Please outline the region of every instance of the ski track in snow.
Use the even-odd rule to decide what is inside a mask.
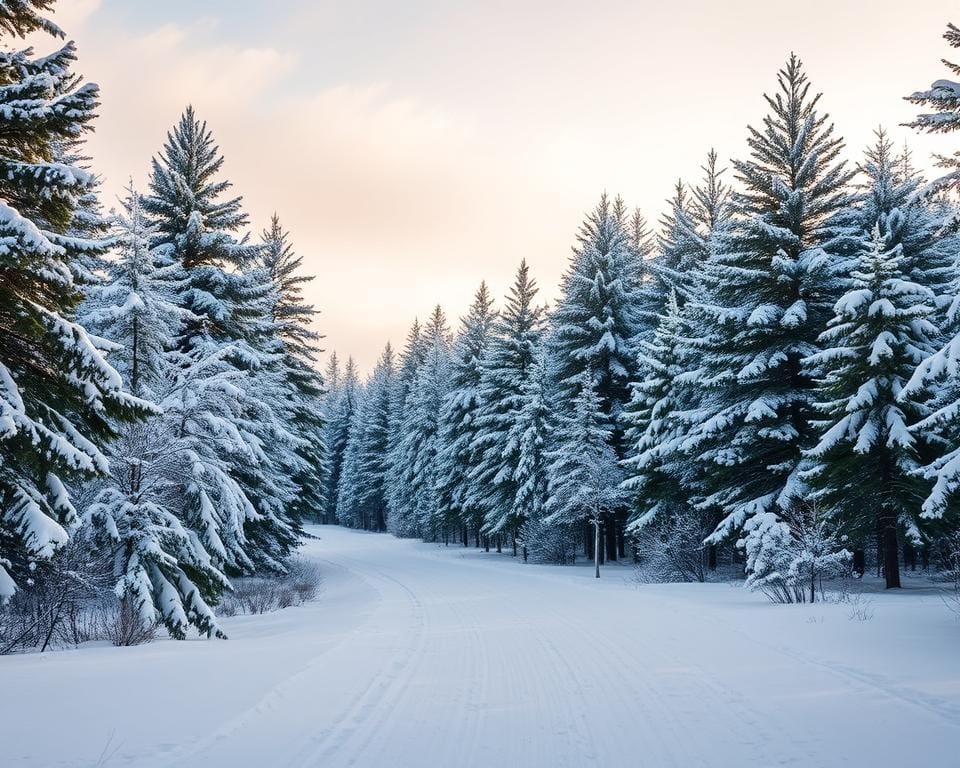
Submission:
[[[954,767],[960,736],[960,626],[938,602],[907,596],[877,596],[875,621],[850,622],[842,605],[772,606],[756,595],[724,585],[635,586],[626,567],[607,566],[599,583],[583,568],[524,567],[511,557],[318,526],[304,553],[320,561],[326,582],[317,602],[273,614],[225,620],[229,642],[162,642],[131,649],[96,648],[0,659],[0,707],[18,701],[17,714],[0,710],[0,765],[51,768],[90,766],[307,768],[453,766],[559,766],[620,765],[687,768],[719,766],[895,766],[922,758],[925,768]],[[126,693],[132,684],[149,691],[132,706]],[[50,738],[47,723],[63,724],[61,736]]]

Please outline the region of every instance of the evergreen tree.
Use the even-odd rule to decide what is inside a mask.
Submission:
[[[604,414],[610,419],[612,447],[619,458],[625,457],[621,413],[630,396],[629,385],[635,378],[636,340],[645,324],[640,314],[639,287],[635,279],[637,263],[619,201],[611,203],[605,194],[581,227],[570,265],[561,282],[561,298],[552,315],[548,349],[548,363],[556,391],[556,401],[561,409],[571,407],[582,383],[584,372],[590,371]],[[615,520],[607,527],[607,556],[613,559],[624,554],[624,529],[627,513],[625,509],[615,510]]]
[[[264,247],[261,251],[261,262],[277,291],[271,312],[275,333],[282,344],[281,369],[286,401],[282,417],[296,440],[293,448],[299,460],[293,468],[292,480],[297,493],[288,508],[295,520],[318,516],[324,512],[327,475],[329,471],[323,416],[324,381],[315,367],[321,336],[310,326],[319,311],[304,301],[301,288],[313,277],[301,274],[302,258],[295,253],[286,231],[281,227],[278,216],[274,213],[270,227],[262,233]]]
[[[118,438],[108,446],[110,476],[92,486],[95,496],[84,512],[95,544],[113,552],[115,592],[129,604],[144,627],[162,622],[174,638],[183,638],[192,624],[202,633],[222,635],[209,604],[227,585],[226,577],[218,570],[196,533],[182,520],[178,485],[173,477],[179,468],[176,424],[166,415],[158,415],[145,424],[122,425]],[[123,202],[123,210],[114,216],[112,237],[117,249],[116,258],[109,262],[105,281],[92,289],[81,316],[86,325],[116,345],[113,361],[133,393],[152,399],[164,398],[171,374],[168,350],[185,316],[171,300],[177,295],[181,274],[175,266],[158,267],[148,242],[154,233],[141,208],[139,195],[131,188]]]
[[[405,510],[408,499],[407,489],[395,479],[403,472],[402,432],[407,410],[407,403],[416,372],[425,360],[426,338],[419,322],[416,318],[408,333],[404,349],[400,356],[397,373],[394,377],[390,400],[390,420],[389,424],[387,462],[389,467],[391,480],[387,486],[387,522],[389,530],[396,532],[406,518]]]
[[[516,446],[516,466],[513,472],[512,482],[516,489],[512,510],[514,528],[513,545],[516,556],[517,530],[531,520],[539,523],[543,520],[548,491],[548,462],[547,451],[552,439],[552,427],[551,408],[548,398],[548,380],[544,358],[541,352],[532,364],[521,386],[515,417],[507,443]]]
[[[960,403],[960,335],[957,331],[960,314],[960,280],[955,277],[945,293],[953,298],[947,303],[941,320],[942,344],[936,352],[921,363],[904,389],[902,399],[915,399],[930,389],[935,395],[929,404],[930,413],[913,426],[914,431],[935,441],[937,447],[936,458],[923,469],[924,476],[934,484],[922,507],[922,518],[933,521],[956,516],[956,491],[960,484],[960,431],[956,426]],[[938,80],[926,91],[913,94],[908,100],[918,105],[932,107],[935,112],[921,115],[911,125],[926,132],[950,132],[960,129],[960,85],[950,80]],[[946,174],[924,190],[929,196],[939,190],[956,190],[960,184],[960,151],[950,156],[938,156],[939,164],[947,170]],[[951,234],[948,243],[956,251],[953,241],[960,218],[954,207],[953,215],[943,229]],[[943,37],[954,47],[960,46],[960,30],[950,23]],[[960,74],[958,65],[942,60],[954,74]]]
[[[247,223],[239,198],[224,198],[231,184],[218,176],[224,162],[209,130],[188,106],[174,130],[169,133],[161,155],[153,160],[150,192],[142,203],[157,231],[152,243],[160,264],[175,266],[184,271],[184,282],[175,302],[187,316],[174,343],[176,379],[161,405],[179,423],[177,438],[183,445],[182,517],[198,534],[217,564],[235,572],[282,568],[281,559],[297,539],[297,529],[285,512],[293,493],[280,454],[292,442],[272,397],[278,355],[272,311],[277,289],[256,261],[262,248],[234,236]]]
[[[913,93],[905,99],[917,106],[932,109],[932,112],[921,113],[909,126],[926,133],[949,133],[960,129],[960,82],[948,79],[938,79],[932,83],[929,89]],[[937,165],[944,170],[944,174],[929,184],[924,193],[929,195],[939,191],[948,190],[955,192],[960,188],[960,151],[956,151],[951,155],[935,154]],[[960,48],[960,29],[949,22],[943,37],[952,48]],[[953,75],[960,75],[960,65],[943,58],[941,62],[948,68]],[[960,212],[950,222],[951,228],[956,229],[960,220]]]
[[[35,57],[31,49],[16,50],[16,38],[38,30],[61,36],[59,29],[42,15],[53,4],[44,0],[27,0],[0,7],[0,31],[6,44],[0,52],[0,105],[5,119],[0,144],[0,423],[0,601],[13,595],[17,582],[64,545],[80,521],[64,485],[68,479],[106,474],[109,465],[99,446],[112,434],[115,418],[147,415],[147,404],[123,392],[121,376],[103,358],[107,344],[89,336],[72,318],[82,297],[74,278],[79,261],[105,249],[106,243],[77,236],[73,229],[79,202],[96,187],[94,176],[78,167],[56,162],[58,148],[89,131],[99,94],[95,84],[79,85],[70,70],[76,57],[72,43],[45,57]]]
[[[880,532],[887,587],[899,587],[897,528],[901,521],[913,521],[913,514],[920,491],[916,479],[918,444],[907,426],[918,417],[917,405],[897,399],[916,366],[933,351],[938,327],[934,323],[934,294],[929,287],[910,281],[903,246],[896,228],[882,230],[878,221],[851,280],[850,290],[837,302],[835,316],[821,338],[827,348],[811,357],[812,364],[826,367],[819,393],[823,401],[818,406],[826,420],[820,441],[808,454],[816,464],[805,473],[829,508],[837,511],[848,532]],[[901,218],[900,210],[895,208],[885,222]]]
[[[356,400],[347,429],[347,438],[343,453],[336,498],[335,514],[338,525],[356,528],[365,528],[362,512],[359,501],[363,480],[361,464],[361,451],[365,439],[366,425],[365,417],[367,394],[366,386],[357,389]]]
[[[534,303],[538,289],[524,260],[520,265],[503,310],[492,325],[491,336],[482,364],[479,388],[480,407],[476,419],[476,430],[471,446],[477,461],[468,478],[469,493],[464,502],[465,507],[476,512],[475,527],[491,534],[507,530],[515,531],[523,523],[522,510],[515,507],[518,496],[517,471],[520,460],[520,445],[517,439],[516,425],[525,400],[527,382],[542,351],[544,328],[544,310]]]
[[[846,187],[851,175],[837,158],[842,146],[826,116],[817,111],[819,96],[812,96],[799,58],[792,55],[778,76],[778,92],[765,98],[771,110],[761,129],[750,128],[751,159],[734,163],[743,189],[734,196],[735,222],[699,276],[698,300],[692,303],[690,343],[683,353],[696,363],[696,373],[687,377],[693,403],[682,415],[688,432],[682,446],[694,464],[686,472],[698,485],[700,509],[717,511],[722,519],[710,541],[718,541],[744,526],[749,534],[759,536],[777,521],[778,510],[786,509],[804,491],[798,474],[802,448],[813,443],[813,378],[805,359],[817,351],[817,340],[840,289],[838,275],[848,263],[829,254],[835,218],[850,202]]]
[[[569,267],[561,282],[562,296],[552,315],[548,360],[562,400],[572,401],[579,388],[584,370],[591,370],[605,412],[615,421],[627,399],[635,361],[634,339],[641,326],[635,307],[634,257],[625,223],[616,213],[617,206],[604,195],[595,209],[582,225]]]
[[[571,412],[560,418],[555,435],[555,448],[549,452],[549,497],[546,503],[546,524],[553,526],[570,526],[586,519],[593,528],[595,576],[600,577],[601,528],[607,515],[623,505],[625,495],[621,487],[623,474],[611,443],[612,430],[595,387],[595,377],[588,371],[583,374]]]
[[[450,370],[450,338],[445,315],[438,304],[423,331],[424,358],[414,375],[406,401],[397,452],[399,460],[392,468],[392,483],[397,489],[393,496],[400,502],[392,522],[392,531],[400,535],[419,536],[434,541],[444,533],[444,520],[439,503],[437,462],[441,451],[440,412],[448,391]]]
[[[326,416],[327,424],[327,445],[329,461],[328,491],[325,522],[336,522],[337,502],[354,413],[356,408],[359,389],[356,367],[352,357],[348,358],[346,366],[341,378],[336,357],[332,355],[328,365],[328,374],[332,383],[328,393],[329,403]]]
[[[685,323],[680,310],[676,292],[672,291],[653,340],[641,343],[638,358],[639,381],[633,385],[633,395],[624,415],[629,453],[624,465],[628,476],[623,486],[635,499],[631,528],[636,530],[659,520],[692,515],[687,488],[675,463],[685,432],[677,413],[680,409],[677,400],[681,392],[675,382],[685,373],[681,353],[685,331]]]
[[[480,391],[482,372],[482,361],[486,353],[496,315],[493,309],[493,300],[484,281],[477,292],[468,313],[461,321],[461,330],[452,350],[450,369],[450,391],[441,410],[441,452],[438,459],[438,492],[441,511],[447,525],[463,524],[466,543],[466,526],[479,518],[479,511],[471,508],[467,502],[471,495],[469,485],[471,475],[477,463],[477,457],[473,445],[477,432],[477,417],[481,406]]]
[[[340,522],[366,529],[381,531],[386,529],[387,510],[386,501],[389,475],[388,446],[391,401],[394,373],[394,357],[392,348],[388,342],[363,390],[356,411],[356,416],[348,444],[344,473],[341,479],[337,515]]]

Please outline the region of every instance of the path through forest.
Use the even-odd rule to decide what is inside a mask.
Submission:
[[[319,526],[304,551],[323,565],[325,583],[317,602],[271,614],[225,620],[230,641],[159,642],[135,648],[96,647],[67,652],[0,658],[0,763],[13,766],[189,766],[222,767],[453,766],[894,766],[919,761],[927,768],[956,766],[960,733],[960,625],[934,591],[876,595],[858,619],[849,605],[777,606],[732,585],[637,585],[626,567],[609,565],[598,582],[587,568],[525,566],[504,556]],[[136,686],[151,690],[132,707],[126,693]]]

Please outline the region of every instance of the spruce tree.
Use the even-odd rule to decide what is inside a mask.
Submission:
[[[464,528],[464,545],[467,525],[476,522],[480,512],[468,506],[470,477],[477,463],[477,456],[473,446],[477,431],[477,417],[481,406],[480,393],[483,360],[486,353],[496,315],[493,309],[493,301],[485,281],[477,291],[468,313],[461,321],[461,329],[452,350],[450,368],[450,390],[441,412],[441,452],[438,459],[438,490],[441,512],[448,526],[459,524]]]
[[[144,627],[162,622],[174,638],[184,638],[191,624],[204,634],[222,635],[209,604],[227,587],[227,579],[217,568],[197,535],[182,518],[178,484],[174,478],[180,467],[178,452],[188,449],[177,441],[177,425],[168,414],[159,414],[144,424],[121,425],[117,439],[108,446],[110,476],[85,488],[95,496],[84,512],[95,544],[112,552],[116,582],[114,591],[129,604]],[[114,215],[112,238],[116,246],[115,258],[109,261],[105,281],[91,289],[81,317],[87,326],[117,346],[111,358],[133,393],[154,400],[163,400],[171,381],[169,349],[185,315],[171,300],[177,295],[182,274],[175,266],[158,267],[148,242],[154,233],[143,212],[137,192],[129,188],[122,211]]]
[[[450,338],[445,315],[438,304],[423,330],[423,362],[418,366],[411,382],[401,425],[397,452],[398,462],[392,466],[392,483],[397,489],[394,494],[399,503],[391,529],[399,535],[420,536],[428,540],[436,540],[446,532],[439,502],[438,483],[438,458],[441,451],[440,412],[448,392],[450,369]]]
[[[685,431],[678,415],[680,391],[676,381],[685,373],[681,353],[685,331],[685,323],[680,309],[676,291],[672,291],[652,342],[642,342],[638,358],[638,380],[633,387],[633,395],[623,415],[629,452],[624,464],[627,477],[623,487],[635,498],[631,526],[635,530],[656,522],[694,514],[689,505],[689,494],[675,462]]]
[[[5,44],[0,53],[0,103],[5,120],[0,140],[0,385],[0,601],[12,596],[18,582],[63,546],[80,521],[65,487],[69,479],[106,474],[109,466],[100,446],[112,435],[116,418],[147,415],[147,404],[125,393],[120,375],[104,359],[105,343],[89,336],[73,318],[82,297],[74,278],[81,260],[105,249],[106,243],[77,236],[74,228],[79,202],[95,188],[95,176],[79,167],[57,162],[58,149],[90,131],[98,101],[98,86],[79,83],[70,72],[76,56],[72,43],[43,58],[16,47],[17,38],[38,30],[62,37],[62,32],[42,14],[53,4],[44,0],[27,0],[0,7],[0,31]]]
[[[476,431],[471,446],[477,461],[468,478],[468,492],[464,505],[478,514],[473,526],[488,533],[516,530],[523,523],[522,510],[516,508],[518,489],[516,472],[520,459],[520,449],[516,429],[519,414],[522,409],[527,382],[542,351],[544,328],[544,309],[535,304],[537,290],[536,281],[530,276],[528,265],[523,261],[501,312],[493,324],[487,351],[483,359],[479,388],[480,407],[476,419]]]
[[[957,328],[960,315],[960,280],[954,277],[945,294],[952,299],[946,303],[940,322],[943,338],[940,348],[917,368],[901,395],[910,400],[923,397],[924,392],[931,391],[935,394],[929,403],[930,413],[912,426],[915,432],[933,439],[937,445],[935,458],[924,467],[923,475],[934,484],[922,507],[921,517],[929,521],[956,518],[956,491],[960,483],[960,430],[956,426],[960,403],[960,338]],[[907,99],[915,104],[932,108],[934,112],[920,115],[911,125],[920,130],[932,133],[944,133],[960,130],[960,83],[946,79],[934,82],[929,90],[915,93]],[[928,197],[940,190],[955,192],[960,185],[960,150],[950,156],[938,155],[939,164],[947,172],[924,189]],[[943,228],[951,236],[944,241],[956,252],[955,240],[959,215],[954,207],[952,216]],[[960,29],[950,23],[944,36],[952,47],[960,47]],[[953,74],[960,74],[960,66],[943,59]]]
[[[161,404],[178,424],[177,439],[181,441],[183,518],[196,531],[218,565],[237,573],[283,568],[280,560],[297,538],[297,530],[285,512],[292,493],[280,455],[291,440],[271,395],[279,352],[271,310],[277,290],[257,261],[262,247],[236,237],[247,221],[239,197],[225,197],[231,184],[220,176],[223,159],[209,129],[188,106],[152,166],[150,193],[142,202],[157,232],[152,244],[160,264],[173,266],[184,271],[184,281],[175,303],[187,314],[171,350],[176,354],[174,383]]]
[[[311,326],[319,311],[306,303],[302,294],[303,286],[314,278],[302,274],[302,258],[295,253],[288,234],[281,226],[278,216],[274,214],[269,228],[262,233],[263,247],[259,259],[277,290],[271,310],[274,330],[282,345],[282,356],[279,360],[286,400],[283,416],[296,441],[293,448],[299,460],[293,468],[292,480],[298,491],[288,509],[295,519],[315,518],[323,513],[325,502],[325,490],[329,470],[323,416],[324,381],[315,367],[319,351],[320,335]]]
[[[814,399],[812,372],[804,361],[818,349],[817,340],[840,289],[838,275],[847,263],[829,253],[836,216],[851,202],[846,187],[851,175],[838,157],[842,146],[826,116],[818,111],[819,95],[810,95],[810,86],[799,59],[792,55],[778,75],[778,91],[766,99],[770,109],[761,129],[749,128],[750,159],[734,163],[741,189],[733,198],[735,222],[699,275],[698,299],[691,306],[692,326],[686,356],[695,361],[696,373],[687,377],[692,403],[683,416],[688,432],[682,446],[694,465],[687,474],[697,479],[701,510],[716,510],[721,521],[710,540],[718,541],[744,527],[750,535],[760,536],[804,490],[798,474],[802,450],[816,439],[812,423]]]
[[[416,318],[408,333],[404,348],[399,359],[391,390],[387,461],[390,472],[390,481],[387,486],[387,517],[388,529],[394,532],[398,531],[406,519],[405,509],[408,501],[408,489],[396,480],[403,473],[404,459],[402,452],[402,431],[408,408],[408,400],[415,375],[425,358],[426,338],[419,322]]]
[[[820,338],[827,348],[810,358],[811,364],[825,367],[818,406],[825,418],[819,443],[807,453],[816,463],[805,475],[848,534],[877,532],[881,539],[887,588],[900,586],[898,526],[908,520],[913,528],[916,503],[922,492],[917,480],[918,441],[908,428],[921,411],[917,404],[897,399],[916,366],[933,351],[937,333],[933,290],[908,278],[909,266],[897,226],[902,212],[895,208],[885,219],[883,231],[878,221],[851,278],[850,290],[836,304],[836,314]]]
[[[594,540],[593,549],[596,579],[600,577],[601,530],[609,514],[624,504],[625,494],[621,487],[623,473],[611,443],[612,431],[609,425],[610,421],[595,388],[595,377],[588,370],[582,376],[572,409],[558,420],[554,440],[555,447],[549,452],[549,484],[545,523],[551,526],[569,526],[586,520],[592,529]]]
[[[620,201],[611,201],[604,195],[582,225],[568,269],[561,281],[561,297],[552,315],[548,347],[548,363],[560,409],[571,407],[582,385],[584,372],[590,371],[604,413],[610,420],[612,446],[619,459],[625,456],[621,413],[630,396],[629,385],[635,378],[636,340],[644,326],[636,274],[637,263]],[[624,531],[627,508],[615,510],[615,520],[607,526],[606,555],[612,559],[625,554]]]
[[[329,460],[328,493],[326,505],[325,522],[336,522],[337,501],[354,412],[357,406],[359,387],[356,368],[353,358],[349,357],[341,376],[336,358],[334,354],[328,364],[328,373],[332,382],[328,395],[329,403],[326,412],[326,442]]]
[[[516,464],[511,481],[516,489],[512,507],[513,544],[515,556],[518,533],[531,520],[536,527],[542,522],[548,494],[548,459],[547,452],[551,444],[553,423],[548,391],[548,379],[545,360],[541,351],[530,367],[521,387],[514,419],[507,441],[508,445],[516,446]]]
[[[345,476],[341,483],[341,490],[345,495],[343,512],[338,508],[338,518],[343,519],[343,515],[358,527],[379,531],[386,530],[387,510],[387,492],[389,476],[388,444],[394,372],[394,356],[392,348],[388,342],[363,390],[356,416],[357,425],[348,450],[352,450],[355,441],[356,458],[348,458],[352,480]]]

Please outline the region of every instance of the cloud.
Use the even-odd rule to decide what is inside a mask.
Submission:
[[[55,7],[53,19],[60,27],[66,31],[68,37],[75,34],[83,28],[87,23],[101,8],[101,0],[71,0],[67,2],[60,2]]]

